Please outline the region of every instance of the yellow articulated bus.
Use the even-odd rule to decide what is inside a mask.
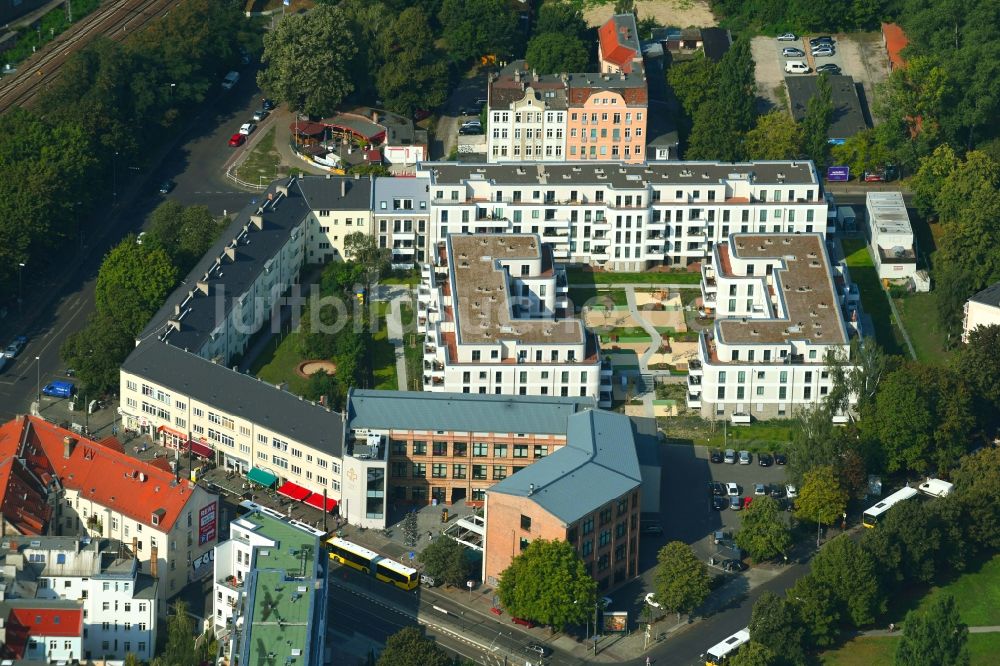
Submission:
[[[729,658],[743,645],[750,641],[750,636],[748,628],[744,628],[711,648],[704,653],[703,658],[706,666],[721,666],[728,662]]]
[[[332,537],[326,541],[327,548],[330,558],[339,563],[356,569],[370,575],[383,582],[388,583],[405,590],[415,589],[419,583],[419,574],[417,570],[385,557],[373,551],[339,537]]]

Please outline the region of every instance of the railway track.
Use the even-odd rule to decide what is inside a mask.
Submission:
[[[16,73],[0,80],[0,114],[14,107],[29,107],[58,75],[61,66],[76,52],[98,36],[104,36],[120,42],[153,20],[162,16],[175,4],[177,0],[108,0],[50,43],[41,51],[23,63]]]

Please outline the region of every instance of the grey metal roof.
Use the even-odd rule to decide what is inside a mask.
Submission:
[[[591,409],[568,416],[567,444],[550,455],[526,467],[489,488],[486,493],[497,493],[530,498],[541,507],[565,523],[570,524],[591,513],[601,506],[637,487],[641,482],[634,430],[631,420],[622,414]]]
[[[251,376],[240,373],[163,342],[153,339],[141,342],[122,364],[122,371],[147,379],[168,390],[176,391],[237,417],[243,418],[335,457],[342,457],[343,438],[342,415],[310,402]]]
[[[546,434],[565,434],[567,430],[567,418],[576,413],[596,406],[593,398],[586,397],[518,396],[428,392],[381,391],[353,389],[349,392],[347,406],[347,429],[364,428]]]
[[[829,139],[847,139],[868,128],[862,109],[853,78],[849,76],[833,75],[828,77],[831,88],[831,97],[834,108],[832,120],[828,133]],[[816,93],[818,81],[817,76],[786,76],[785,81],[791,104],[793,118],[798,121],[804,118],[809,99]]]
[[[372,178],[368,176],[361,177],[343,176],[303,176],[296,183],[310,210],[362,210],[367,211],[371,209]]]
[[[429,177],[379,177],[374,180],[373,187],[373,212],[377,215],[424,214],[429,216]],[[414,207],[413,211],[393,211],[392,202],[394,197],[409,198],[413,200]],[[387,204],[384,210],[381,205],[382,201]],[[420,201],[425,204],[424,208],[420,209]]]
[[[971,296],[970,300],[995,307],[1000,307],[1000,281]]]

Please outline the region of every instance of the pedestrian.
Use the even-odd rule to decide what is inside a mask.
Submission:
[[[651,659],[648,655],[646,658],[646,666],[650,666],[651,664]]]
[[[895,627],[894,623],[889,623],[888,631],[890,633],[894,632],[895,628]]]

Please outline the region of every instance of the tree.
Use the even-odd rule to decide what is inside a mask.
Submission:
[[[831,150],[832,162],[838,165],[845,165],[849,167],[852,174],[860,179],[865,171],[874,171],[881,167],[893,162],[892,151],[883,139],[884,135],[875,129],[865,129],[846,139],[843,144],[833,146]]]
[[[805,115],[802,120],[802,145],[804,154],[815,162],[818,170],[823,171],[827,165],[830,146],[828,139],[829,129],[833,118],[834,106],[832,100],[832,92],[828,77],[824,74],[817,76],[817,90],[807,103]]]
[[[687,116],[693,117],[702,104],[712,97],[717,84],[718,72],[718,64],[714,61],[707,58],[702,50],[698,50],[690,60],[674,64],[669,67],[667,74],[667,80],[681,104]]]
[[[540,74],[553,74],[586,71],[589,63],[589,56],[586,46],[581,40],[558,33],[543,33],[532,38],[528,44],[525,59],[530,66]]]
[[[937,195],[942,189],[945,181],[958,166],[959,160],[951,146],[945,144],[936,148],[933,153],[922,158],[918,169],[910,181],[914,194],[914,204],[922,216],[937,216]]]
[[[81,393],[96,395],[116,391],[119,386],[120,365],[135,347],[135,338],[133,333],[125,329],[122,322],[112,314],[94,313],[84,328],[67,337],[60,349],[60,356],[69,368],[73,368],[81,386]]]
[[[158,248],[163,249],[181,272],[187,272],[204,254],[216,239],[223,228],[215,219],[206,206],[193,206],[185,207],[173,200],[167,200],[155,208],[148,218],[149,228],[143,239],[143,245],[149,249]]]
[[[937,562],[943,542],[938,516],[927,506],[912,502],[904,502],[895,506],[879,519],[878,530],[869,530],[863,535],[861,546],[874,557],[881,580],[887,586],[894,586],[904,580],[928,583],[933,582],[937,569]]]
[[[306,399],[311,400],[338,410],[345,400],[347,388],[342,385],[334,374],[329,374],[322,369],[310,375],[303,394]]]
[[[889,374],[878,393],[872,413],[862,424],[863,434],[881,443],[886,457],[887,471],[912,470],[923,474],[934,469],[946,470],[955,465],[967,446],[977,422],[972,411],[972,400],[967,387],[949,368],[909,363]]]
[[[753,641],[769,649],[774,654],[773,664],[799,664],[805,660],[805,651],[804,647],[805,631],[795,606],[771,592],[765,590],[753,605],[749,629]]]
[[[904,626],[905,630],[896,652],[894,663],[898,666],[923,666],[927,664],[938,666],[967,666],[970,662],[968,647],[968,628],[960,619],[954,598],[950,595],[941,595],[933,599],[925,612],[912,611],[907,614]]]
[[[829,465],[824,465],[815,468],[805,473],[796,503],[795,516],[800,519],[829,525],[841,519],[847,505],[848,496],[834,473],[833,467]]]
[[[377,88],[385,106],[393,111],[409,116],[419,109],[431,109],[441,106],[447,99],[449,76],[447,63],[442,60],[431,38],[432,34],[427,15],[418,7],[411,7],[404,10],[380,38],[384,44],[383,63],[376,74]]]
[[[572,623],[580,623],[588,621],[595,607],[597,586],[595,580],[590,577],[584,564],[570,543],[560,540],[535,539],[521,552],[501,574],[497,592],[502,605],[514,616],[531,619],[539,623],[561,629]]]
[[[505,57],[519,51],[518,17],[506,0],[443,0],[438,17],[442,26],[442,35],[448,47],[449,54],[454,61],[466,61],[491,54]]]
[[[801,134],[800,127],[786,111],[780,110],[774,110],[758,118],[756,126],[747,133],[744,142],[745,158],[753,160],[781,160],[794,159],[801,153]]]
[[[130,652],[126,654],[124,662],[124,666],[141,666],[142,663],[137,656],[133,653]]]
[[[719,62],[717,90],[714,98],[719,100],[733,131],[741,136],[746,134],[753,125],[755,117],[756,89],[755,66],[750,49],[749,39],[738,39]]]
[[[953,474],[954,490],[953,495],[962,507],[968,536],[966,540],[970,543],[978,545],[984,552],[992,552],[1000,548],[1000,447],[988,447],[962,458],[960,466]]]
[[[418,560],[425,564],[425,570],[427,575],[434,578],[436,582],[442,582],[457,587],[463,587],[471,574],[470,562],[466,554],[465,547],[450,537],[446,536],[439,536],[418,555]]]
[[[817,467],[833,465],[840,455],[845,445],[842,431],[833,425],[831,412],[827,405],[819,404],[807,409],[800,410],[796,415],[796,426],[793,431],[793,437],[788,449],[789,461],[787,470],[788,478],[794,483],[801,486],[806,473]]]
[[[960,222],[970,203],[994,197],[1000,184],[1000,166],[987,154],[977,151],[972,151],[966,154],[964,161],[959,162],[942,182],[934,200],[934,208],[941,222],[946,225]]]
[[[98,313],[116,317],[124,329],[132,335],[137,334],[161,305],[177,282],[177,270],[172,264],[166,252],[158,248],[146,248],[142,245],[137,244],[134,236],[128,236],[105,256],[98,273],[95,291],[95,305]]]
[[[344,243],[345,258],[360,265],[366,271],[379,273],[385,269],[388,262],[389,254],[388,248],[381,248],[377,245],[376,238],[363,232],[355,232],[345,236]]]
[[[704,563],[699,560],[689,545],[679,541],[673,541],[662,547],[657,556],[658,562],[654,575],[655,598],[665,610],[676,613],[679,620],[681,614],[690,613],[700,606],[709,595],[711,578]]]
[[[995,351],[1000,348],[1000,325],[977,326],[969,334],[967,343],[960,348],[954,358],[956,373],[969,385],[976,404],[976,413],[983,422],[984,430],[994,431],[1000,423],[1000,359]]]
[[[748,552],[753,559],[758,562],[772,558],[787,551],[792,544],[792,538],[788,527],[783,518],[776,501],[769,496],[757,497],[743,513],[741,520],[741,528],[736,537],[737,545]]]
[[[778,662],[774,652],[769,648],[752,639],[750,642],[743,645],[735,652],[727,662],[728,666],[772,666]]]
[[[257,75],[258,85],[270,96],[286,102],[292,110],[320,116],[330,114],[354,88],[348,66],[359,50],[351,32],[343,29],[348,17],[340,7],[319,6],[307,14],[297,14],[284,17],[275,28],[264,36],[264,49],[261,61],[264,66]]]
[[[538,9],[537,18],[534,29],[534,34],[539,35],[547,33],[557,33],[568,37],[572,36],[582,41],[586,39],[588,34],[588,27],[580,8],[570,3],[558,1],[549,1],[543,3]]]
[[[701,105],[695,112],[685,154],[685,159],[700,160],[739,161],[742,157],[742,135],[727,116],[728,110],[720,98],[712,98]]]
[[[847,534],[836,537],[819,550],[812,563],[812,574],[817,581],[826,585],[837,601],[837,609],[841,616],[849,619],[856,626],[866,625],[874,621],[876,615],[884,611],[885,601],[875,570],[875,564],[871,556],[856,543]]]
[[[179,600],[172,605],[171,610],[167,623],[167,643],[162,656],[165,666],[187,666],[196,663],[194,622],[189,614],[186,602]]]
[[[421,628],[410,626],[402,629],[389,637],[384,648],[377,661],[377,666],[452,666],[453,662],[447,653],[430,638],[425,635]]]
[[[821,581],[811,573],[796,580],[792,587],[786,593],[787,602],[795,607],[799,618],[807,634],[805,645],[826,646],[832,645],[837,636],[840,617],[837,598],[828,584]]]

